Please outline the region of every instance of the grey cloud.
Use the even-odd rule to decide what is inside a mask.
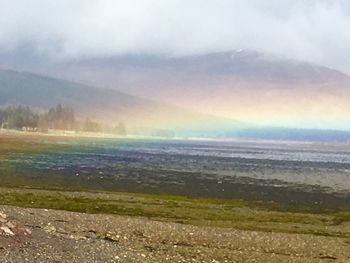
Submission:
[[[128,53],[148,53],[172,55],[184,55],[243,48],[254,49],[337,68],[350,74],[350,42],[350,8],[349,1],[308,0],[310,1],[294,0],[249,0],[130,0],[126,1],[122,0],[34,0],[30,1],[12,0],[0,0],[0,49],[3,53],[27,45],[33,46],[38,54],[51,56],[51,58],[62,59],[116,55]]]

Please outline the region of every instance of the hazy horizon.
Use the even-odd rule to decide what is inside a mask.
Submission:
[[[3,7],[0,11],[0,66],[26,71],[85,84],[95,87],[106,88],[197,112],[201,115],[208,115],[263,126],[317,129],[350,130],[349,114],[350,82],[350,40],[346,31],[350,21],[349,4],[344,0],[332,1],[325,0],[301,1],[219,1],[187,1],[173,0],[164,2],[159,0],[124,1],[62,1],[51,3],[40,0],[28,4],[18,1],[5,2],[0,0]],[[119,107],[110,103],[103,115],[102,102],[93,109],[101,115],[113,116],[122,113],[137,123],[139,119],[165,126],[178,124],[186,117],[173,108],[157,113],[150,109],[146,110],[140,99],[139,104],[128,102]],[[75,102],[61,95],[63,103],[83,105],[83,99],[76,94]],[[149,112],[146,119],[141,112]],[[61,97],[58,90],[56,101]]]

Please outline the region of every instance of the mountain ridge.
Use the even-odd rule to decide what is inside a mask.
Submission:
[[[170,69],[181,70],[188,73],[206,74],[215,75],[234,75],[239,77],[280,82],[284,80],[297,82],[304,81],[319,82],[339,80],[345,80],[350,81],[350,76],[338,70],[323,66],[270,54],[259,52],[255,50],[241,50],[233,50],[192,55],[175,56],[142,54],[129,54],[125,55],[96,58],[86,58],[70,60],[55,61],[42,57],[37,57],[31,53],[22,52],[20,57],[8,55],[0,54],[0,60],[4,65],[17,70],[21,70],[21,65],[28,65],[22,66],[22,70],[43,73],[44,68],[57,70],[58,78],[60,73],[64,68],[68,67],[67,71],[81,67],[81,69],[89,70],[89,68],[94,70],[110,68],[118,71],[122,71],[126,69],[138,69],[142,68],[155,69]],[[68,72],[63,72],[67,75],[65,79],[70,79],[74,76],[69,76]],[[79,82],[79,78],[74,80]]]
[[[20,72],[12,70],[0,70],[0,106],[20,105],[29,106],[39,111],[46,110],[58,104],[61,104],[72,107],[80,118],[94,118],[98,120],[113,123],[113,115],[115,122],[123,122],[135,128],[160,129],[177,129],[184,132],[195,132],[202,129],[204,133],[209,131],[210,126],[215,124],[219,127],[228,126],[233,127],[240,124],[233,120],[198,113],[175,106],[138,97],[114,90],[95,88],[87,85],[26,72]]]
[[[348,102],[350,98],[350,77],[336,70],[299,61],[281,58],[277,56],[248,50],[235,50],[237,51],[220,52],[203,55],[177,57],[137,54],[114,57],[79,59],[72,61],[51,62],[41,59],[34,59],[27,65],[32,71],[55,77],[77,82],[96,87],[112,89],[142,98],[157,101],[203,114],[217,116],[242,122],[255,123],[260,125],[314,129],[337,129],[345,130],[350,129],[350,124],[347,120],[350,109]],[[17,58],[19,65],[23,58]]]

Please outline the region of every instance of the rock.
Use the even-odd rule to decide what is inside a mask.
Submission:
[[[9,221],[5,224],[10,228],[15,228],[16,226],[13,222]]]
[[[0,217],[4,218],[5,220],[7,217],[8,216],[4,213],[0,212]]]
[[[25,227],[25,231],[26,235],[31,235],[32,233],[32,231],[30,229],[26,228]]]
[[[15,235],[13,231],[12,233],[12,231],[9,227],[5,226],[1,226],[0,228],[6,235],[13,236]]]
[[[112,242],[119,242],[119,235],[117,235],[115,236],[108,233],[107,233],[104,238],[106,240]]]
[[[16,222],[8,219],[7,215],[5,213],[1,212],[0,213],[0,237],[1,235],[6,236],[29,236],[33,233],[32,232],[31,230],[20,225]]]

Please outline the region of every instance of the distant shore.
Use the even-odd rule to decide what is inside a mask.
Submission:
[[[96,132],[69,131],[61,130],[54,130],[50,129],[47,133],[44,133],[35,131],[25,131],[5,129],[0,129],[0,136],[22,136],[33,137],[66,138],[80,138],[103,139],[124,139],[147,140],[158,140],[181,141],[202,141],[217,142],[248,143],[271,144],[278,144],[301,145],[350,145],[350,142],[324,142],[304,141],[282,140],[251,139],[237,138],[230,138],[208,137],[169,137],[151,136],[130,134],[126,135],[120,135],[104,133]]]

